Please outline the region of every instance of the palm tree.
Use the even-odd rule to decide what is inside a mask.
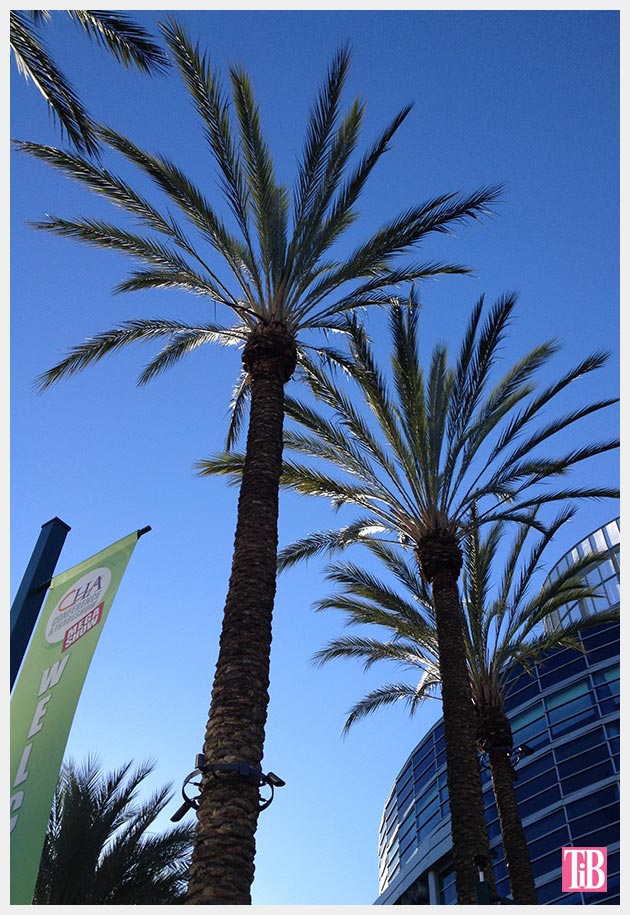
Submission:
[[[109,128],[99,128],[100,138],[151,178],[170,202],[179,208],[199,237],[195,245],[171,213],[159,208],[110,171],[75,154],[32,143],[17,143],[18,147],[53,166],[126,210],[149,232],[145,234],[93,219],[49,218],[38,227],[100,247],[125,252],[144,264],[117,291],[176,287],[205,297],[235,315],[235,324],[202,323],[194,326],[174,320],[133,320],[86,340],[40,378],[42,388],[79,371],[131,342],[166,339],[165,347],[146,366],[139,380],[144,383],[201,345],[214,342],[242,346],[242,373],[237,385],[236,408],[227,441],[233,440],[242,421],[246,394],[249,398],[249,427],[238,505],[234,552],[208,724],[203,750],[208,765],[244,764],[260,772],[267,712],[272,613],[276,586],[278,503],[283,447],[284,389],[298,362],[309,364],[317,352],[322,358],[343,359],[343,355],[321,344],[321,332],[345,330],[344,313],[384,302],[398,283],[438,274],[468,272],[452,264],[422,263],[401,264],[399,258],[430,234],[484,214],[499,192],[489,187],[466,196],[442,195],[397,215],[345,258],[335,253],[337,241],[358,216],[355,207],[366,181],[410,110],[403,108],[354,166],[350,162],[358,143],[365,106],[356,100],[342,117],[341,97],[349,66],[349,51],[344,47],[335,56],[311,113],[292,198],[277,182],[269,149],[262,135],[258,108],[246,73],[236,66],[230,69],[231,101],[208,60],[173,18],[162,30],[201,119],[202,128],[220,175],[219,184],[238,235],[233,234],[199,188],[165,157],[152,155]],[[259,798],[256,777],[203,775],[189,893],[191,904],[250,904]]]
[[[71,905],[98,905],[175,904],[184,902],[188,869],[194,834],[193,826],[181,825],[161,834],[150,831],[156,818],[171,799],[170,786],[164,786],[143,802],[137,801],[138,788],[153,769],[153,764],[144,763],[131,773],[131,762],[108,774],[103,774],[95,758],[89,758],[81,766],[70,760],[64,763],[55,792],[32,904]]]
[[[48,10],[10,10],[10,44],[19,71],[27,81],[32,80],[47,102],[51,112],[76,148],[86,153],[95,154],[98,150],[96,127],[73,88],[37,34],[37,28],[51,18]],[[82,28],[86,35],[109,50],[119,62],[128,67],[133,66],[145,73],[160,73],[170,65],[162,49],[152,40],[147,32],[125,14],[118,11],[96,10],[65,10],[75,23]]]
[[[557,647],[583,650],[577,630],[619,618],[618,610],[601,611],[578,623],[567,622],[553,629],[543,627],[550,614],[594,594],[583,575],[600,557],[590,555],[576,561],[554,580],[537,583],[549,545],[560,527],[576,514],[574,509],[561,512],[525,556],[525,548],[532,528],[521,526],[508,553],[501,549],[506,527],[500,522],[491,525],[485,538],[473,527],[463,542],[462,604],[469,675],[477,721],[477,747],[488,759],[513,898],[518,904],[538,904],[528,848],[516,798],[512,730],[505,710],[506,680],[516,664],[528,669]],[[337,658],[359,659],[366,670],[379,661],[393,662],[418,677],[415,682],[391,682],[366,694],[350,711],[344,726],[344,733],[365,716],[392,703],[405,703],[413,716],[425,698],[438,696],[440,680],[439,647],[432,602],[413,555],[408,559],[399,546],[368,537],[365,544],[388,572],[387,582],[354,563],[334,563],[326,569],[326,578],[340,586],[340,591],[316,603],[316,610],[336,609],[344,614],[346,627],[378,627],[380,634],[336,637],[314,656],[319,665]],[[393,578],[397,587],[387,584]]]
[[[418,309],[393,302],[391,309],[393,395],[363,330],[355,323],[350,333],[351,358],[348,370],[368,414],[361,410],[331,372],[313,365],[307,369],[312,391],[325,410],[288,398],[287,412],[300,426],[285,433],[286,446],[325,463],[315,466],[288,459],[283,468],[283,484],[303,493],[329,497],[336,508],[350,503],[365,513],[344,528],[312,534],[280,553],[280,568],[317,554],[329,554],[380,532],[391,532],[414,550],[424,581],[431,586],[438,641],[454,863],[459,904],[474,904],[477,875],[472,856],[479,853],[489,858],[476,744],[476,726],[457,585],[463,561],[461,541],[470,532],[476,506],[474,525],[508,520],[545,528],[531,509],[539,503],[616,496],[617,491],[607,486],[548,488],[575,465],[618,446],[617,440],[585,444],[550,457],[540,451],[551,439],[583,419],[615,403],[616,399],[591,402],[537,425],[542,410],[553,409],[555,399],[576,381],[603,366],[607,355],[595,352],[549,385],[536,387],[536,374],[548,364],[558,347],[550,342],[539,345],[513,365],[489,392],[488,383],[515,306],[515,295],[501,296],[482,324],[483,298],[475,305],[454,367],[449,367],[447,347],[435,347],[426,378],[418,350]],[[234,451],[199,463],[201,473],[240,477],[244,458]]]

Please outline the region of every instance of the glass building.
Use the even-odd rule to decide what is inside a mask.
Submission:
[[[512,726],[515,746],[526,744],[533,752],[517,764],[516,793],[530,852],[540,904],[619,904],[619,624],[615,622],[581,630],[585,654],[569,649],[554,649],[531,674],[515,668],[507,684],[506,710]],[[379,833],[379,895],[375,904],[456,904],[455,884],[451,861],[450,822],[447,791],[443,723],[437,722],[410,755],[395,781],[384,810]],[[619,606],[619,518],[577,543],[549,573],[554,577],[573,556],[606,553],[588,570],[588,580],[597,586],[598,598],[569,605],[563,613],[576,622],[595,610]],[[561,849],[565,846],[608,847],[607,892],[561,893]],[[482,768],[485,805],[498,895],[509,898],[510,888],[489,772]],[[558,616],[547,624],[558,624]]]

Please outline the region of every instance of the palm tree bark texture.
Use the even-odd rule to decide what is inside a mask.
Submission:
[[[538,904],[538,900],[528,847],[518,807],[514,783],[516,776],[510,757],[513,745],[513,738],[510,723],[504,711],[498,708],[483,708],[478,710],[479,718],[479,742],[488,754],[491,775],[500,823],[513,900],[518,904]]]
[[[244,468],[238,504],[234,554],[225,607],[208,724],[203,750],[206,763],[246,763],[260,770],[268,705],[269,667],[278,536],[279,482],[282,466],[282,439],[284,408],[284,387],[295,367],[295,342],[282,326],[269,325],[254,333],[244,349],[243,363],[251,378],[250,419]],[[255,833],[258,816],[258,781],[230,773],[205,774],[202,780],[196,843],[191,865],[187,904],[251,905],[250,887],[254,877]]]
[[[484,814],[481,775],[476,747],[477,725],[468,670],[458,586],[458,580],[462,565],[462,552],[456,537],[448,531],[437,530],[419,539],[417,547],[417,556],[422,573],[432,588],[442,679],[442,699],[449,803],[453,841],[453,857],[458,903],[464,905],[476,904],[476,885],[479,878],[474,858],[482,855],[488,863],[484,874],[494,893],[495,888],[492,870],[488,833]]]

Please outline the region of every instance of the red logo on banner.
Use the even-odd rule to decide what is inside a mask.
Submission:
[[[66,631],[61,651],[65,651],[80,639],[84,635],[93,628],[100,622],[102,615],[104,606],[104,601],[95,607],[75,623]]]
[[[562,847],[562,892],[607,892],[607,847]]]

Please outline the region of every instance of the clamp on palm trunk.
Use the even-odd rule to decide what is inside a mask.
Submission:
[[[259,788],[265,785],[272,790],[267,798],[259,797],[259,810],[261,811],[267,808],[273,800],[275,787],[285,786],[286,782],[272,772],[266,774],[245,762],[235,763],[206,763],[204,754],[197,754],[195,763],[196,768],[185,777],[182,787],[182,795],[184,802],[171,818],[171,822],[179,822],[190,808],[198,809],[198,797],[189,797],[185,790],[188,784],[201,789],[201,781],[192,781],[195,777],[207,774],[217,777],[221,777],[225,774],[229,776],[235,776],[255,780]]]

